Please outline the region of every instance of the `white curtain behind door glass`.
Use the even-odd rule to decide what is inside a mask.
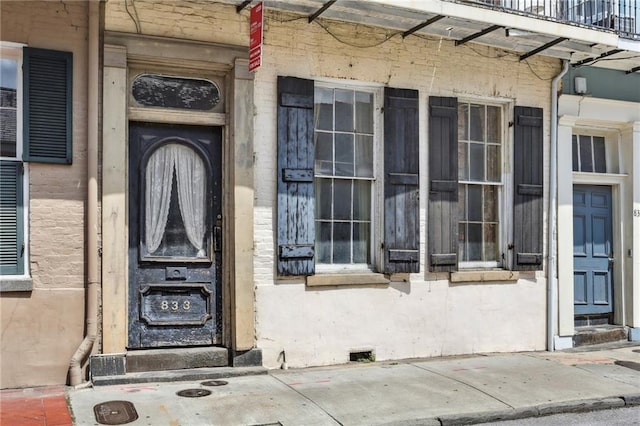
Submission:
[[[145,212],[145,239],[148,253],[152,253],[157,250],[162,240],[166,227],[170,203],[173,179],[174,159],[174,152],[171,148],[171,145],[165,145],[154,152],[149,159],[147,164],[146,171]]]
[[[181,214],[188,238],[191,244],[198,250],[197,257],[204,257],[203,242],[206,230],[205,225],[206,175],[206,171],[202,159],[191,149],[185,146],[179,145],[175,145],[175,164],[176,170],[179,205]]]
[[[176,170],[179,208],[188,239],[192,246],[198,250],[197,257],[206,257],[203,245],[204,235],[206,231],[205,215],[206,195],[206,171],[203,160],[191,149],[179,144],[168,144],[156,150],[148,160],[146,172],[145,215],[145,239],[148,253],[153,254],[161,244],[166,228],[171,198],[174,166]]]

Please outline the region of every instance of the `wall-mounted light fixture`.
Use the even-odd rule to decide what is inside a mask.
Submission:
[[[574,82],[574,92],[577,94],[586,94],[587,92],[587,79],[584,77],[575,77]]]

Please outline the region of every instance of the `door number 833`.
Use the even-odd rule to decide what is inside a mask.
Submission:
[[[172,311],[176,312],[181,311],[189,311],[191,308],[191,302],[188,300],[181,301],[171,300],[164,300],[160,302],[160,309],[163,311]]]

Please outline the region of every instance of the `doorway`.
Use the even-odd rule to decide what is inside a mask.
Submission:
[[[222,221],[221,160],[222,128],[184,125],[131,122],[129,128],[129,299],[128,349],[163,347],[200,346],[220,344],[222,331],[221,269],[222,265]]]
[[[574,279],[574,314],[578,317],[590,319],[600,319],[607,323],[611,323],[613,310],[613,264],[614,260],[612,238],[612,192],[610,186],[601,186],[575,185],[573,191]]]

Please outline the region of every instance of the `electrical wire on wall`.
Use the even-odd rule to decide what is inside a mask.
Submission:
[[[141,26],[134,0],[125,0],[124,5],[125,3],[125,9],[127,13],[135,24],[137,34],[141,34],[142,32],[141,30]],[[131,2],[131,6],[134,12],[135,16],[130,12],[128,4],[130,2]]]

